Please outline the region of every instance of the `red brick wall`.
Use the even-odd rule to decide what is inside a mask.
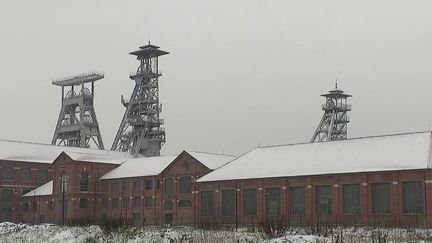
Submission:
[[[290,178],[275,178],[197,183],[198,191],[200,192],[195,200],[195,212],[199,217],[199,221],[233,222],[237,221],[242,224],[258,223],[266,218],[265,205],[265,189],[271,187],[277,187],[281,189],[280,208],[280,216],[292,224],[300,224],[307,225],[314,224],[318,222],[336,224],[386,225],[399,226],[431,226],[432,212],[432,205],[429,203],[432,198],[432,170],[419,170],[413,171],[383,172],[320,176],[310,176]],[[425,198],[425,205],[424,213],[420,215],[404,214],[402,208],[402,183],[405,181],[420,181],[424,182]],[[378,182],[389,182],[391,195],[391,214],[372,214],[371,183]],[[343,184],[351,184],[356,183],[360,184],[360,214],[356,215],[345,215],[342,210],[342,188]],[[317,185],[330,185],[332,189],[332,215],[317,215],[315,205],[315,191]],[[306,186],[305,199],[306,212],[304,216],[298,216],[290,215],[289,187],[298,186]],[[221,189],[235,189],[236,193],[237,217],[225,218],[221,217]],[[252,188],[257,189],[257,214],[255,217],[247,216],[243,216],[243,208],[242,197],[243,189]],[[214,191],[213,213],[213,217],[201,217],[200,204],[200,198],[203,191]]]

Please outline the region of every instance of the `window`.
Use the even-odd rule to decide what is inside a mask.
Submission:
[[[158,192],[160,188],[160,180],[157,180],[156,183],[156,188]]]
[[[45,223],[46,220],[45,215],[41,215],[43,214],[39,215],[39,223]]]
[[[13,194],[12,189],[1,189],[0,201],[3,202],[12,202],[12,198]]]
[[[152,197],[146,197],[144,198],[145,208],[152,208],[152,206],[153,202]]]
[[[119,181],[112,181],[111,184],[111,191],[114,192],[119,192]]]
[[[31,181],[31,168],[21,168],[20,171],[20,180],[23,181]]]
[[[201,215],[204,216],[213,216],[213,191],[205,191],[201,192]]]
[[[111,201],[111,208],[113,209],[117,209],[119,204],[119,202],[118,198],[113,198]]]
[[[402,184],[403,202],[403,213],[411,213],[422,214],[423,212],[423,205],[424,201],[423,190],[423,183],[419,181],[412,181],[410,182],[403,182]]]
[[[235,190],[222,190],[222,216],[234,216],[235,214]]]
[[[4,180],[13,180],[13,168],[11,167],[2,167],[1,170],[1,179]]]
[[[141,179],[139,178],[135,178],[133,181],[133,188],[134,192],[140,192],[141,190]]]
[[[372,213],[377,214],[388,214],[391,212],[390,203],[390,183],[372,183]]]
[[[89,178],[88,173],[84,171],[84,172],[81,173],[80,178],[80,191],[88,191],[88,182]]]
[[[190,193],[192,191],[192,187],[191,182],[192,181],[190,176],[181,176],[179,182],[179,192],[182,193]]]
[[[256,189],[244,189],[243,192],[243,215],[246,216],[256,216],[257,210],[257,193]]]
[[[104,198],[105,199],[101,199],[101,208],[103,209],[107,209],[108,207],[108,199]]]
[[[298,186],[294,187],[291,187],[290,190],[290,208],[291,214],[296,215],[304,215],[305,213],[305,187],[303,186]]]
[[[141,217],[140,213],[134,213],[133,216],[133,223],[134,225],[138,225],[141,224]]]
[[[108,181],[102,181],[101,184],[101,191],[104,192],[108,192]]]
[[[21,211],[24,212],[28,212],[29,211],[29,207],[28,203],[23,203],[22,206]]]
[[[79,201],[79,207],[80,209],[84,209],[87,208],[88,201],[87,198],[80,198]]]
[[[105,213],[101,214],[100,215],[100,221],[103,222],[107,222],[108,220],[108,215]]]
[[[192,207],[192,201],[190,200],[179,200],[178,203],[178,207],[181,208],[185,208]]]
[[[343,210],[344,214],[359,214],[360,212],[360,185],[358,184],[347,184],[343,185],[342,197],[343,201]]]
[[[48,205],[48,211],[52,211],[53,203],[51,200],[49,200]]]
[[[172,210],[173,208],[173,202],[171,201],[165,201],[164,204],[164,210]]]
[[[141,208],[141,199],[138,195],[138,197],[134,197],[133,206],[136,210],[137,209]]]
[[[165,179],[165,186],[164,184],[165,191],[163,192],[168,193],[172,193],[173,191],[173,179],[172,177],[168,177],[166,178]]]
[[[265,195],[266,201],[266,216],[268,217],[272,217],[279,216],[280,208],[280,188],[267,188],[266,191]]]
[[[122,201],[123,207],[124,209],[128,209],[129,207],[129,199],[127,196],[125,199],[124,197]]]
[[[128,181],[123,181],[122,185],[123,183],[123,192],[129,192],[130,184],[130,182]]]
[[[321,186],[316,186],[316,213],[319,215],[328,215],[332,214],[331,206],[332,192],[331,188],[332,189],[331,185],[319,185]]]
[[[39,184],[43,184],[47,182],[48,180],[48,171],[47,169],[43,169],[39,168],[38,171],[38,182]]]
[[[152,180],[145,180],[145,189],[148,190],[152,190]]]
[[[13,208],[1,208],[0,211],[0,221],[11,221],[12,209]]]

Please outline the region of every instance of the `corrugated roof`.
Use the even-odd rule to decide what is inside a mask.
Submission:
[[[216,181],[242,179],[265,178],[346,173],[422,169],[430,168],[431,132],[418,132],[410,133],[358,138],[336,141],[275,146],[258,148],[246,154],[218,169],[200,178],[198,182]]]
[[[0,140],[0,160],[46,163],[51,163],[63,152],[64,152],[73,159],[76,160],[105,163],[110,163],[119,164],[132,156],[128,153],[85,148],[61,146],[50,145],[46,144],[16,141],[6,140]]]
[[[52,180],[48,182],[23,195],[21,196],[23,197],[40,196],[48,195],[52,195],[53,193],[53,180]]]

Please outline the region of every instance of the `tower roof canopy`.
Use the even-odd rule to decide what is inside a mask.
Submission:
[[[329,93],[321,95],[321,96],[331,98],[345,98],[352,97],[351,95],[343,93],[345,92],[337,88],[334,89],[329,91]]]
[[[89,73],[85,73],[58,79],[54,80],[53,80],[52,84],[54,85],[61,86],[67,86],[78,85],[84,83],[93,82],[100,79],[104,78],[104,74],[102,73],[95,72],[91,72]]]
[[[168,54],[170,53],[159,49],[159,47],[154,45],[151,45],[149,42],[149,44],[142,46],[139,47],[140,49],[129,53],[129,54],[138,56],[139,57],[149,58],[156,57]]]

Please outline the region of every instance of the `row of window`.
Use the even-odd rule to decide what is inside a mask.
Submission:
[[[192,201],[190,200],[178,200],[178,206],[179,208],[183,208],[192,207]],[[147,208],[152,208],[153,206],[153,198],[151,197],[144,197],[144,207]],[[141,207],[141,197],[134,197],[133,200],[133,208],[136,209],[140,209]],[[111,208],[114,209],[118,209],[119,207],[119,198],[114,198],[112,199],[111,200]],[[171,210],[173,209],[173,205],[172,201],[165,201],[164,204],[164,210]],[[122,199],[122,208],[127,209],[129,206],[129,198],[127,197]],[[101,204],[100,204],[102,209],[108,209],[108,199],[104,198],[106,199],[101,199]],[[81,205],[80,208],[82,208]]]
[[[418,181],[402,182],[402,197],[403,213],[412,214],[419,214],[423,213],[424,201],[424,187],[423,182]],[[373,214],[391,214],[391,188],[390,183],[371,183],[372,204],[371,207]],[[342,187],[342,209],[344,214],[360,214],[361,210],[360,203],[361,199],[360,184],[344,184]],[[332,185],[320,185],[315,187],[315,204],[316,214],[321,215],[328,215],[332,214]],[[289,188],[289,193],[290,211],[292,215],[304,215],[306,211],[305,198],[305,192],[306,190],[304,186],[297,186]],[[267,216],[278,216],[280,212],[281,191],[279,187],[265,189],[265,211]],[[243,216],[257,216],[257,189],[243,189],[243,196],[242,200],[243,208]],[[221,190],[222,201],[221,212],[222,216],[235,216],[235,190]],[[213,216],[214,202],[214,195],[213,191],[203,191],[201,194],[201,216]]]
[[[13,169],[12,167],[2,167],[1,170],[1,180],[15,180],[14,176]],[[49,180],[48,171],[47,169],[38,169],[37,179],[39,184],[43,184]],[[21,168],[20,171],[20,180],[24,182],[29,182],[32,180],[31,175],[31,168]]]
[[[192,189],[192,180],[191,176],[184,176],[179,178],[179,193],[191,193]],[[173,193],[174,189],[174,180],[171,176],[164,179],[164,193]],[[114,179],[111,183],[111,192],[120,192],[120,181]],[[141,191],[141,178],[134,178],[133,181],[133,190],[137,192],[137,191]],[[130,192],[130,181],[122,181],[121,185],[122,187],[122,192]],[[153,181],[150,179],[145,179],[145,190],[152,190],[153,186]],[[101,192],[108,192],[109,186],[108,181],[101,181]],[[157,185],[157,189],[159,189],[159,181],[155,184]]]

